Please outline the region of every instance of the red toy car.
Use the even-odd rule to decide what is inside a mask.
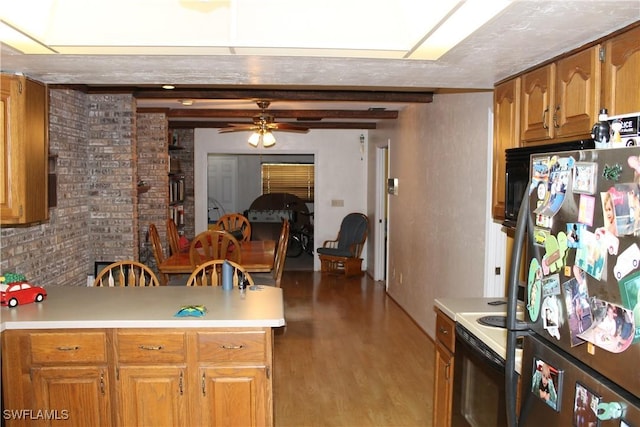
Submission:
[[[0,305],[12,307],[16,307],[17,305],[43,301],[47,295],[47,293],[45,289],[41,287],[32,285],[24,280],[7,284],[3,283],[0,284]]]

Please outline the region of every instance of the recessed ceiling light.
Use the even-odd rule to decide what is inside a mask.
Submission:
[[[190,106],[194,104],[194,101],[190,99],[186,99],[178,101],[184,106]]]
[[[166,84],[162,86],[163,89],[170,90],[175,89],[175,86],[174,85]]]

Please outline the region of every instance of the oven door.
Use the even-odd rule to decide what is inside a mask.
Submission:
[[[456,327],[456,334],[452,412],[452,427],[466,427],[507,426],[506,413],[504,360],[479,339],[458,323]]]

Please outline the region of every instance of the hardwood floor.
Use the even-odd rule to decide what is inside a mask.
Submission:
[[[342,276],[329,275],[305,271],[285,271],[281,282],[284,293],[286,326],[275,333],[274,376],[275,427],[332,426],[358,427],[373,426],[432,426],[432,410],[434,347],[432,342],[427,336],[385,292],[384,284],[374,282],[368,277],[346,279]],[[424,310],[433,310],[429,305]]]

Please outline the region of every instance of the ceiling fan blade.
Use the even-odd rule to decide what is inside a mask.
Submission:
[[[221,133],[237,132],[242,131],[250,131],[257,130],[260,128],[254,124],[228,124],[228,127],[222,128],[219,129],[218,132]]]
[[[286,123],[272,123],[267,126],[271,129],[277,131],[291,132],[304,133],[309,133],[309,128],[292,124]]]

